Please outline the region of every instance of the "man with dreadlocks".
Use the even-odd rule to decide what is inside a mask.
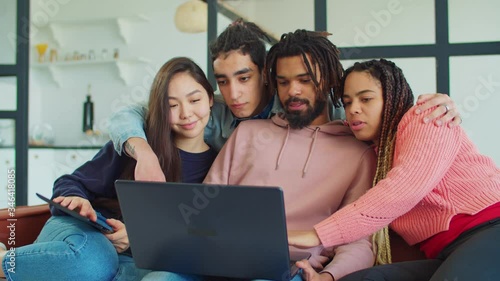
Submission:
[[[263,72],[266,55],[266,48],[265,41],[269,41],[268,37],[258,26],[251,22],[245,22],[239,19],[226,28],[210,46],[210,51],[215,77],[223,100],[216,94],[210,120],[205,129],[205,142],[218,151],[220,150],[238,124],[242,121],[252,119],[267,119],[279,112],[283,111],[280,101],[275,97],[273,88],[267,87],[263,77]],[[143,127],[146,108],[140,106],[136,106],[118,111],[111,117],[108,130],[117,152],[121,155],[123,147],[128,154],[137,160],[135,179],[142,180],[152,180],[165,181],[158,160],[148,144]],[[441,107],[428,115],[429,121],[438,118],[438,122],[446,123],[459,115],[454,108],[453,102],[446,94],[424,95],[429,101],[422,105],[422,110],[440,103],[448,103],[451,109],[443,116]],[[343,116],[342,108],[329,108],[334,110],[329,114],[336,119]],[[458,124],[458,117],[450,124]]]
[[[315,225],[313,231],[289,233],[289,242],[294,245],[308,247],[320,245],[329,246],[342,245],[361,238],[388,225],[411,245],[418,244],[428,259],[379,266],[349,275],[340,280],[401,281],[426,280],[434,281],[453,280],[499,280],[500,238],[500,170],[492,159],[480,153],[461,127],[438,127],[423,124],[421,116],[415,114],[418,104],[414,106],[412,92],[400,68],[390,61],[381,59],[357,63],[346,71],[338,97],[342,98],[348,122],[357,139],[373,143],[377,148],[378,154],[375,186],[355,202],[349,204],[322,222]],[[447,105],[438,106],[446,109]]]
[[[217,157],[204,182],[214,184],[220,184],[268,186],[279,186],[283,188],[287,226],[289,230],[308,229],[329,216],[343,206],[355,200],[370,188],[375,170],[375,151],[367,145],[356,140],[349,128],[340,121],[331,122],[326,104],[331,93],[339,91],[340,83],[343,71],[339,58],[339,51],[326,37],[327,33],[299,30],[283,35],[280,41],[271,48],[267,56],[265,72],[266,81],[276,92],[285,111],[274,116],[269,120],[251,120],[241,123],[233,133]],[[374,257],[368,236],[357,241],[334,248],[315,247],[307,250],[311,253],[310,264],[318,270],[322,279],[333,280],[355,271],[372,266],[374,262]]]

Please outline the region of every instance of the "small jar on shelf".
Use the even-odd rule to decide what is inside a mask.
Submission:
[[[88,54],[88,60],[95,60],[95,54],[94,50],[90,50]]]
[[[56,49],[51,49],[50,51],[49,60],[51,63],[59,61],[58,60],[58,53]]]
[[[101,59],[103,60],[107,60],[108,58],[108,50],[106,49],[102,49],[101,54]]]

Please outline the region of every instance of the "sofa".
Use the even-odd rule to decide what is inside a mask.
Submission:
[[[50,211],[47,203],[42,205],[30,206],[22,206],[16,208],[15,216],[16,222],[10,221],[8,220],[11,219],[8,209],[0,209],[0,242],[4,243],[9,249],[9,237],[14,237],[10,240],[15,242],[15,246],[18,247],[32,243],[36,238],[45,223],[50,216]],[[394,232],[390,231],[390,238],[393,262],[407,261],[426,258],[417,246],[410,246],[398,235]],[[8,227],[11,223],[15,223],[15,229],[10,230]]]
[[[16,207],[15,210],[14,217],[11,217],[8,209],[0,209],[0,242],[4,243],[9,248],[12,246],[18,247],[32,243],[35,240],[43,226],[50,216],[50,211],[47,203],[42,205],[30,206],[24,206]],[[8,227],[13,226],[15,227]]]

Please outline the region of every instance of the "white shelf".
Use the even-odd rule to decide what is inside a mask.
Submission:
[[[60,87],[63,85],[64,78],[63,77],[67,72],[68,68],[81,67],[93,67],[112,66],[117,72],[120,79],[125,85],[129,86],[131,77],[130,72],[131,72],[131,68],[138,64],[146,63],[150,62],[146,59],[142,58],[129,58],[131,59],[105,60],[97,60],[75,61],[69,61],[49,63],[40,63],[32,62],[31,67],[42,70],[48,70],[52,79],[57,86]]]
[[[63,41],[66,37],[64,33],[66,28],[70,28],[97,25],[101,28],[103,28],[107,26],[111,28],[116,28],[117,32],[124,43],[127,44],[130,42],[131,33],[129,28],[131,24],[144,22],[148,22],[149,18],[144,15],[140,14],[135,16],[122,17],[106,18],[83,19],[81,20],[77,19],[57,20],[50,21],[48,24],[50,30],[55,41],[58,46],[63,47],[67,46],[68,42]]]
[[[132,38],[135,24],[150,21],[146,16],[139,14],[134,16],[123,16],[104,18],[64,19],[50,20],[46,26],[47,32],[52,34],[53,40],[48,41],[49,49],[44,58],[50,57],[50,50],[55,49],[61,57],[66,53],[65,58],[70,53],[80,53],[84,50],[105,50],[124,48],[123,43],[128,44]],[[120,52],[120,59],[114,59],[114,54],[110,54],[106,57],[99,57],[97,51],[93,60],[83,60],[48,62],[40,63],[34,59],[29,66],[38,72],[59,87],[73,84],[83,80],[88,79],[105,83],[114,79],[119,80],[128,87],[133,81],[135,67],[139,64],[149,62],[143,58],[129,58],[125,50],[125,56]],[[39,57],[35,50],[34,57]],[[95,42],[100,42],[97,46]]]

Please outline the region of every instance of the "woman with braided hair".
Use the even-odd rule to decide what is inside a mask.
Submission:
[[[411,245],[418,244],[429,259],[377,266],[348,275],[339,280],[393,280],[397,281],[416,280],[498,280],[500,251],[500,171],[489,157],[480,154],[463,129],[457,126],[427,126],[416,112],[418,105],[414,106],[412,92],[400,68],[390,61],[382,59],[358,63],[346,70],[338,97],[342,99],[348,123],[357,139],[373,143],[378,153],[377,169],[374,182],[375,186],[357,200],[341,209],[314,227],[314,231],[308,231],[289,233],[289,242],[294,246],[309,247],[321,244],[326,247],[349,243],[376,231],[388,225]],[[300,266],[313,277],[307,262],[301,262]]]

